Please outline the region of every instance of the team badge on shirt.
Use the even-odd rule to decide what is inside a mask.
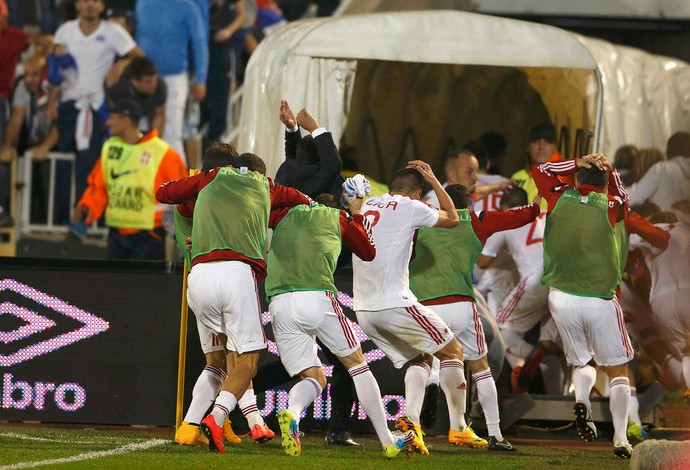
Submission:
[[[141,155],[140,159],[140,163],[143,165],[147,165],[148,164],[150,160],[152,155],[151,154],[149,151],[144,151]]]

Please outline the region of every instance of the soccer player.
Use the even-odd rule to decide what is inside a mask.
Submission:
[[[274,229],[268,260],[268,274],[265,286],[271,301],[269,306],[274,334],[282,362],[291,376],[298,375],[302,379],[289,391],[288,406],[278,414],[282,437],[282,445],[287,455],[298,456],[302,453],[299,435],[299,422],[302,413],[320,394],[327,383],[313,337],[315,336],[340,359],[352,378],[361,404],[371,421],[383,446],[384,455],[392,459],[403,449],[408,447],[415,437],[413,429],[401,436],[394,436],[388,429],[379,387],[365,360],[358,341],[336,298],[337,290],[332,280],[342,243],[346,244],[356,257],[365,261],[374,259],[376,252],[364,219],[358,210],[363,200],[347,200],[353,216],[349,216],[345,211],[320,205],[310,207],[304,205],[272,212],[269,226]]]
[[[261,312],[257,291],[257,282],[265,279],[266,271],[263,255],[266,240],[270,210],[302,204],[308,204],[310,200],[296,190],[276,184],[258,172],[223,166],[211,171],[168,183],[159,188],[156,194],[159,203],[178,204],[196,198],[193,213],[192,244],[192,269],[189,276],[188,299],[191,308],[204,324],[216,333],[226,336],[227,361],[226,370],[227,374],[211,413],[202,420],[201,429],[209,439],[209,450],[224,453],[222,424],[246,391],[256,371],[260,352],[268,347],[260,317]],[[216,143],[209,148],[222,147],[227,144]]]
[[[447,383],[454,392],[449,399],[454,399],[466,385],[462,359],[462,347],[442,320],[432,311],[419,303],[409,288],[408,262],[412,253],[413,239],[418,228],[425,227],[454,228],[458,223],[458,216],[452,201],[439,182],[428,164],[421,161],[411,161],[406,168],[398,171],[394,174],[389,193],[368,199],[361,210],[372,228],[372,234],[377,250],[376,259],[367,262],[353,256],[354,285],[354,307],[360,327],[386,355],[398,369],[409,363],[405,376],[406,415],[395,423],[401,430],[415,429],[417,436],[413,444],[420,453],[427,454],[419,423],[425,388],[433,354],[441,360],[441,380]],[[436,210],[420,201],[424,179],[430,184],[439,200],[440,209]]]
[[[630,389],[626,365],[634,356],[623,318],[623,313],[615,296],[615,291],[620,282],[620,258],[614,232],[615,221],[622,220],[627,196],[621,185],[618,173],[602,154],[594,154],[561,162],[543,163],[533,169],[532,174],[540,194],[548,201],[548,207],[544,240],[544,275],[541,281],[549,286],[549,308],[563,342],[564,351],[569,364],[575,367],[572,375],[576,401],[574,408],[576,429],[583,439],[593,442],[596,438],[596,429],[591,417],[589,395],[596,379],[596,369],[589,364],[592,359],[605,370],[610,380],[610,406],[614,428],[614,455],[619,458],[631,458],[632,450],[626,435]],[[575,187],[563,183],[558,177],[577,173]]]
[[[199,376],[192,392],[192,400],[183,421],[175,433],[175,442],[181,445],[208,445],[209,441],[200,431],[199,424],[217,396],[227,375],[226,353],[225,343],[220,336],[207,327],[197,318],[197,328],[201,345],[206,361],[206,365]],[[246,167],[250,170],[265,174],[265,164],[254,155],[245,154],[238,156],[232,148],[216,146],[207,153],[202,170],[207,172],[219,166],[231,165],[237,168]],[[255,395],[251,384],[238,403],[238,404],[249,425],[252,437],[256,442],[264,443],[276,436],[267,426],[258,411]],[[176,207],[174,215],[175,238],[191,269],[191,240],[193,221],[192,217],[184,217]],[[230,421],[226,419],[223,423],[223,434],[226,441],[232,445],[239,445],[242,439],[233,432]],[[193,211],[194,201],[189,201],[184,204],[191,206],[179,208],[184,212]]]
[[[631,235],[630,240],[630,248],[641,248],[651,275],[650,305],[654,314],[655,320],[662,336],[670,348],[673,355],[682,358],[682,372],[685,383],[684,400],[690,404],[690,314],[688,308],[690,301],[690,224],[676,221],[675,223],[664,223],[657,226],[668,231],[670,238],[668,247],[665,251],[650,244],[637,235]],[[662,213],[667,218],[669,213]],[[672,218],[665,221],[671,222]]]
[[[535,374],[539,364],[548,352],[547,367],[549,379],[544,380],[547,392],[551,394],[562,394],[563,374],[558,356],[560,348],[556,342],[558,338],[548,334],[555,328],[548,328],[547,323],[552,321],[548,311],[548,297],[549,287],[540,283],[543,272],[543,236],[546,214],[543,210],[532,223],[515,229],[495,234],[488,239],[477,262],[477,266],[484,269],[492,264],[504,246],[506,245],[516,265],[520,276],[520,280],[503,302],[496,315],[496,319],[507,347],[506,356],[513,370],[512,385],[514,393],[525,391],[527,383],[519,384],[518,379],[523,371],[527,373],[524,377],[528,378]],[[528,202],[526,190],[519,188],[515,188],[503,196],[500,205],[503,211],[525,206]],[[540,334],[540,344],[535,348],[524,339],[526,333],[537,325],[541,323]],[[531,361],[523,368],[528,357]]]
[[[491,450],[516,451],[500,432],[497,391],[487,359],[487,348],[483,329],[475,304],[475,296],[472,281],[472,270],[486,241],[493,233],[517,228],[534,220],[539,214],[538,202],[509,212],[482,212],[477,216],[470,208],[471,196],[465,187],[460,185],[450,185],[445,188],[455,206],[462,208],[457,211],[460,222],[454,229],[445,231],[426,229],[419,229],[414,258],[410,264],[410,286],[417,299],[436,313],[448,326],[463,347],[465,361],[469,364],[477,388],[479,401],[484,411],[489,434],[489,442],[478,437],[464,419],[466,395],[466,389],[453,390],[453,383],[441,378],[441,387],[448,398],[450,425],[448,439],[451,444],[475,447],[487,447]]]

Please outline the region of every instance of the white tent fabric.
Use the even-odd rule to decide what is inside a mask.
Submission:
[[[245,88],[237,145],[240,150],[255,152],[266,160],[269,174],[274,174],[284,158],[283,127],[278,118],[279,101],[285,97],[294,107],[307,106],[338,143],[347,124],[358,60],[372,60],[415,63],[484,65],[541,69],[563,69],[569,86],[578,85],[589,109],[577,111],[592,132],[597,124],[593,116],[597,106],[598,86],[593,69],[601,74],[603,86],[603,126],[598,148],[610,153],[626,143],[663,147],[667,138],[673,131],[690,128],[690,65],[577,35],[553,27],[465,12],[429,11],[384,13],[316,19],[292,23],[275,31],[262,42],[250,61],[245,76]],[[547,107],[558,99],[559,81],[553,73],[528,73],[530,81],[541,94]],[[550,110],[555,121],[561,119]]]

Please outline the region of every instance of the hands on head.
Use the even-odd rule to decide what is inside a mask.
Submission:
[[[593,166],[603,171],[611,171],[613,167],[606,157],[601,153],[596,153],[583,156],[576,159],[576,165],[581,168],[592,168]]]
[[[417,170],[427,182],[431,183],[437,180],[434,173],[429,164],[423,161],[419,160],[413,160],[408,162],[406,168],[409,168]]]

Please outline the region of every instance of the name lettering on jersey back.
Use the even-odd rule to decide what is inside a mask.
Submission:
[[[391,208],[395,211],[397,207],[398,203],[394,201],[384,202],[385,201],[377,202],[373,201],[373,199],[370,199],[364,204],[382,209],[386,209]]]

